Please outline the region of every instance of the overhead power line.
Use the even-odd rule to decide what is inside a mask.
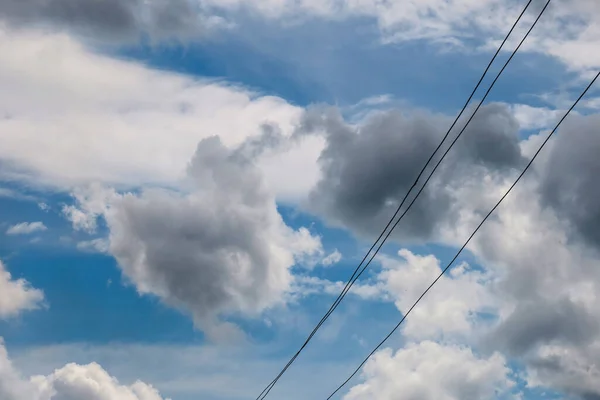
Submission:
[[[463,128],[448,148],[431,172],[423,186],[400,217],[388,232],[388,230],[401,210],[412,191],[417,185],[422,176],[466,110],[489,70],[516,27],[534,0],[529,0],[507,34],[485,69],[475,87],[452,124],[421,170],[418,175],[387,224],[348,280],[342,291],[299,349],[278,374],[263,390],[255,400],[264,400],[281,377],[293,363],[308,344],[322,325],[336,309],[356,281],[370,264],[393,230],[412,206],[439,165],[456,141],[463,133],[487,97],[497,81],[537,23],[548,6],[551,0],[548,1],[530,28],[497,75],[477,107]],[[382,238],[383,240],[367,263],[363,265]]]
[[[520,174],[515,181],[483,219],[452,259],[433,282],[427,288],[413,304],[404,315],[400,321],[390,332],[371,352],[354,371],[326,400],[330,399],[350,381],[370,358],[389,338],[400,326],[420,301],[450,268],[459,256],[486,221],[499,206],[526,173],[547,143],[567,117],[594,84],[600,76],[600,71],[597,74],[549,134]]]

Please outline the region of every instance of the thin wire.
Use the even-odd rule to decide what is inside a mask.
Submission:
[[[275,385],[312,339],[315,334],[338,306],[356,281],[370,264],[372,260],[399,222],[410,208],[423,189],[420,190],[405,211],[394,225],[374,254],[365,266],[360,270],[363,264],[384,235],[400,211],[412,191],[416,186],[429,165],[448,137],[452,130],[458,122],[465,111],[492,65],[514,30],[533,1],[529,0],[506,36],[488,64],[475,87],[452,124],[442,139],[421,170],[382,232],[353,272],[342,291],[338,296],[329,309],[312,331],[300,348],[288,362],[276,377],[263,390],[255,400],[265,399]],[[510,62],[539,19],[538,17],[519,45],[513,52],[508,60],[498,74],[478,106],[465,126],[442,157],[441,161],[452,147],[468,125],[506,67]],[[430,174],[425,184],[430,180],[432,174]],[[550,0],[542,12],[543,13],[550,1]],[[437,169],[438,163],[433,171]]]
[[[549,134],[520,174],[515,181],[479,224],[450,262],[413,304],[400,321],[391,331],[375,348],[362,362],[354,371],[326,400],[329,400],[350,381],[377,350],[385,343],[404,321],[415,307],[421,300],[448,270],[456,260],[482,226],[517,184],[525,174],[546,144],[558,129],[562,123],[570,113],[577,105],[600,76],[600,71],[598,73],[570,108],[561,119],[555,127]]]

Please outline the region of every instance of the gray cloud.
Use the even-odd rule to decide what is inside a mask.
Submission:
[[[532,299],[522,302],[512,314],[498,326],[493,335],[494,347],[502,347],[512,355],[522,355],[541,344],[553,343],[559,343],[584,346],[592,341],[599,334],[599,323],[596,316],[589,314],[582,305],[574,304],[570,299],[565,298],[552,302],[540,298],[536,300]]]
[[[304,229],[296,231],[286,226],[278,212],[274,198],[266,189],[258,169],[238,152],[226,148],[216,136],[201,141],[188,167],[188,178],[191,185],[190,192],[185,194],[164,189],[148,189],[139,194],[108,194],[103,190],[92,190],[90,195],[77,194],[82,214],[103,215],[110,231],[108,251],[115,257],[124,274],[136,287],[140,293],[156,295],[169,305],[191,312],[197,326],[214,339],[225,339],[239,332],[219,316],[236,314],[254,317],[265,309],[284,301],[284,293],[291,288],[292,276],[289,270],[301,256],[322,252],[320,240]]]
[[[600,248],[600,186],[598,182],[600,171],[600,114],[584,117],[573,116],[569,119],[561,130],[554,143],[542,171],[540,190],[544,204],[553,208],[559,216],[567,220],[571,225],[576,235],[586,240],[587,243]]]
[[[532,357],[527,357],[528,374],[532,375],[537,382],[544,384],[550,384],[564,393],[585,400],[600,399],[600,371],[597,366],[600,361],[600,349],[597,343],[593,346],[550,347]]]
[[[396,110],[377,114],[371,117],[357,128],[347,125],[335,109],[309,111],[300,127],[299,133],[322,131],[328,143],[319,159],[323,176],[310,195],[309,209],[323,216],[331,222],[348,227],[360,234],[369,236],[378,233],[389,219],[430,155],[451,123],[449,118],[424,112],[405,114]],[[398,229],[397,237],[421,240],[431,238],[441,225],[453,222],[458,216],[459,209],[452,190],[459,187],[468,179],[486,174],[503,174],[523,162],[518,137],[518,124],[506,106],[494,104],[483,107],[458,142],[419,199],[414,205]]]
[[[80,0],[1,0],[0,5],[0,19],[14,26],[24,26],[66,28],[87,36],[95,40],[137,40],[141,34],[148,34],[152,37],[176,36],[191,33],[200,33],[205,28],[204,24],[208,22],[194,6],[190,0]]]

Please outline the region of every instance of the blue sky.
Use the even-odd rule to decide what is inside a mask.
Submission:
[[[99,0],[100,9],[72,8],[63,0],[34,12],[33,5],[0,5],[0,98],[4,116],[0,121],[0,394],[1,400],[224,400],[256,397],[297,349],[342,288],[464,102],[509,26],[524,5],[516,1],[407,1],[405,8],[376,2],[215,0],[133,3],[129,9],[109,0]],[[592,89],[579,112],[567,121],[521,184],[402,327],[336,398],[347,400],[470,399],[590,399],[600,396],[600,327],[598,262],[600,243],[596,225],[600,195],[592,188],[598,164],[598,89]],[[269,396],[274,399],[326,398],[395,324],[445,265],[533,154],[543,138],[600,65],[593,49],[600,44],[600,35],[593,22],[600,8],[587,0],[572,0],[573,5],[553,4],[535,32],[504,73],[482,109],[405,220],[351,292]],[[512,49],[540,9],[534,4],[507,46]],[[479,99],[510,53],[503,51],[477,95]]]

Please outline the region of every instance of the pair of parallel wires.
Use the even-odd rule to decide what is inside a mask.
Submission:
[[[416,187],[427,169],[448,138],[467,108],[502,49],[534,0],[529,0],[507,34],[485,69],[479,80],[461,110],[444,136],[421,170],[382,232],[355,269],[342,290],[328,310],[311,332],[298,350],[270,383],[263,390],[255,400],[261,400],[265,399],[283,375],[294,362],[324,323],[336,309],[354,284],[369,266],[396,227],[410,209],[422,192],[441,163],[471,122],[504,71],[535,27],[550,4],[552,0],[548,0],[530,27],[494,79],[467,121],[458,134],[452,141],[430,172],[419,190],[402,213],[399,213],[412,192]],[[370,358],[396,331],[416,306],[451,267],[456,260],[482,226],[508,195],[525,174],[544,147],[570,113],[574,109],[600,76],[600,71],[593,79],[548,135],[531,159],[514,182],[483,219],[452,259],[433,282],[428,286],[395,326],[358,366],[347,379],[336,388],[326,399],[329,400],[345,386],[360,370]]]

